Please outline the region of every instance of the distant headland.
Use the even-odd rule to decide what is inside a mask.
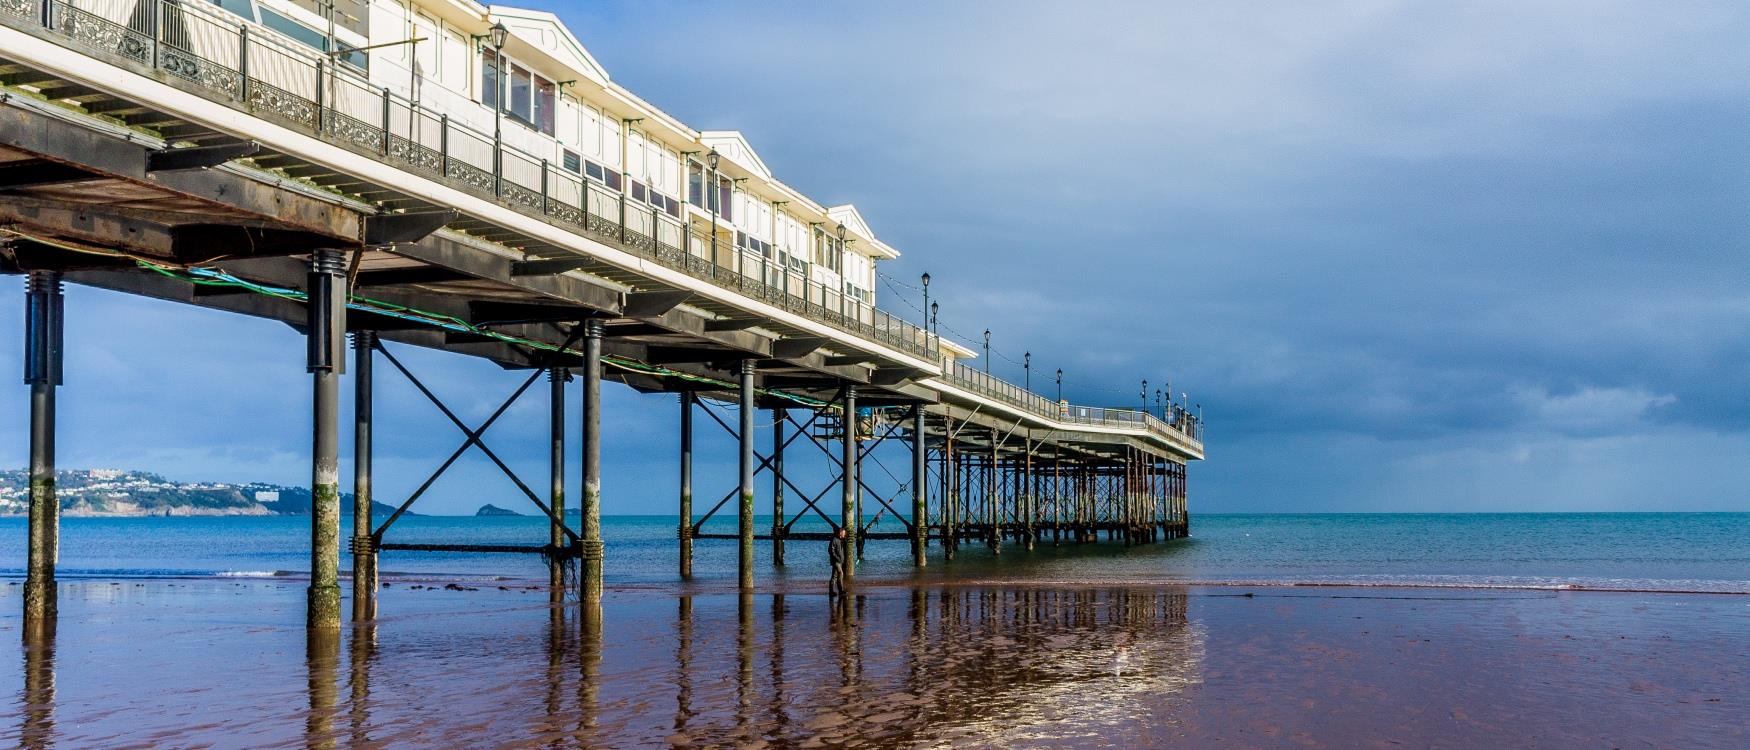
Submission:
[[[175,482],[153,473],[113,469],[57,470],[57,494],[63,515],[81,517],[269,516],[302,516],[310,514],[311,494],[307,488],[260,483]],[[0,470],[0,516],[20,516],[28,514],[29,480],[26,470]],[[376,514],[392,513],[395,507],[374,502]],[[352,495],[343,494],[342,508],[351,509]]]

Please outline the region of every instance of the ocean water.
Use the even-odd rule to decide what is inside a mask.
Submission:
[[[1750,593],[1750,513],[1611,513],[1607,514],[1274,514],[1194,515],[1191,539],[1128,548],[1118,543],[1053,546],[1047,537],[1032,553],[1008,544],[999,557],[969,545],[950,563],[932,546],[926,570],[914,571],[904,541],[869,540],[861,573],[865,578],[946,582],[1017,581],[1101,585],[1133,582],[1388,585],[1600,589]],[[64,578],[268,577],[301,575],[309,570],[309,519],[296,517],[234,518],[63,518],[58,575]],[[609,582],[631,585],[676,581],[675,516],[611,516],[603,519]],[[379,566],[387,577],[545,579],[545,566],[534,554],[384,552]],[[389,541],[536,545],[545,541],[546,521],[535,517],[405,517],[389,532]],[[786,568],[771,567],[769,542],[760,541],[758,577],[767,582],[809,582],[826,577],[824,543],[791,540]],[[732,540],[696,540],[695,576],[707,582],[734,580],[737,548]],[[0,519],[0,577],[21,578],[26,548],[25,518]],[[708,532],[734,532],[734,518],[711,520]],[[796,531],[824,530],[819,519],[803,519]],[[755,528],[769,530],[771,519],[762,515]],[[877,530],[900,531],[890,520]]]

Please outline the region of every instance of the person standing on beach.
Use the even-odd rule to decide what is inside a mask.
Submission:
[[[830,599],[842,597],[845,593],[843,580],[844,544],[846,537],[846,531],[841,527],[835,533],[834,538],[828,543],[828,553],[830,572],[828,595]]]

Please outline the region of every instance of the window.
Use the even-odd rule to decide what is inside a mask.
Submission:
[[[486,106],[496,108],[499,102],[499,90],[501,86],[498,57],[492,49],[482,49],[482,60],[481,103]]]
[[[506,65],[507,105],[506,112],[519,117],[526,122],[533,123],[533,76],[528,70],[512,62]]]
[[[331,17],[338,27],[352,31],[368,38],[369,34],[369,20],[368,15],[369,3],[365,0],[291,0],[291,4],[307,11],[316,16],[326,19]],[[332,8],[332,16],[328,14]]]
[[[772,248],[771,244],[740,231],[736,232],[736,244],[741,247],[754,252],[766,258],[772,258]]]
[[[720,211],[719,215],[722,219],[732,221],[732,182],[728,177],[718,176],[718,190],[712,191],[705,188],[709,181],[707,174],[708,170],[701,162],[688,160],[688,203],[707,211]]]
[[[582,156],[576,152],[566,148],[562,152],[562,168],[566,171],[576,174],[582,173]]]
[[[503,86],[504,113],[548,135],[553,135],[555,131],[557,102],[555,84],[533,73],[521,65],[501,57],[491,49],[482,49],[482,103],[490,107],[498,106],[501,96],[499,87]],[[501,68],[504,80],[500,82]]]
[[[651,186],[634,178],[631,182],[631,196],[634,200],[646,203],[671,216],[679,217],[681,204],[679,200],[661,193]]]
[[[842,272],[842,260],[844,243],[835,236],[827,232],[817,224],[814,231],[815,249],[815,263],[836,273]]]
[[[695,206],[702,208],[707,208],[704,195],[706,181],[704,165],[696,161],[688,160],[688,202]]]

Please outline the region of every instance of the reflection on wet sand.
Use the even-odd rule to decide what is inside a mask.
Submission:
[[[511,747],[872,746],[1031,747],[1272,746],[1290,744],[1498,747],[1538,736],[1557,746],[1746,747],[1744,685],[1750,684],[1749,612],[1742,597],[1575,593],[1427,592],[1300,588],[1279,590],[866,586],[844,607],[813,594],[759,595],[619,589],[583,611],[571,597],[554,606],[544,586],[385,588],[383,616],[313,640],[302,627],[305,589],[294,582],[65,583],[55,639],[24,640],[22,658],[0,662],[0,684],[13,685],[12,701],[0,702],[0,747]],[[0,614],[0,631],[19,622]]]
[[[55,694],[54,648],[55,644],[53,627],[28,629],[24,645],[23,691],[20,697],[22,719],[20,733],[20,746],[32,750],[50,747],[55,728],[53,713]]]
[[[349,680],[350,692],[348,709],[349,739],[350,747],[361,747],[369,744],[370,708],[370,679],[377,646],[376,622],[364,621],[353,626],[350,645],[350,671]]]
[[[308,713],[306,717],[306,747],[316,750],[327,750],[338,746],[334,725],[338,701],[338,675],[340,639],[340,631],[318,628],[308,630],[306,655],[307,673]],[[369,695],[358,696],[361,702]]]
[[[71,700],[65,684],[57,697],[53,640],[26,646],[16,726],[18,746],[225,745],[371,748],[427,745],[520,747],[719,746],[808,746],[818,742],[886,745],[951,741],[1053,743],[1024,727],[1044,720],[1084,734],[1117,717],[1113,699],[1128,692],[1149,693],[1153,702],[1195,678],[1200,640],[1186,624],[1184,593],[1108,590],[1068,592],[950,589],[869,589],[841,607],[816,596],[771,594],[628,595],[602,602],[549,601],[545,591],[464,594],[422,592],[428,610],[354,624],[345,630],[305,633],[286,625],[253,630],[260,646],[246,645],[198,612],[166,630],[140,630],[137,635],[165,645],[205,638],[209,650],[115,650],[95,660],[135,659],[107,673],[154,674],[164,689],[150,694],[106,681]],[[1113,672],[1114,654],[1123,645],[1134,654],[1121,676]],[[285,659],[294,642],[303,658]]]
[[[1050,743],[1078,736],[1095,744],[1104,728],[1135,720],[1136,705],[1125,698],[1144,695],[1157,704],[1196,680],[1202,641],[1187,624],[1184,593],[1113,590],[1061,592],[945,588],[933,595],[919,589],[897,599],[864,597],[850,607],[827,607],[825,630],[797,630],[781,600],[773,598],[769,632],[758,638],[745,596],[736,609],[734,679],[711,673],[711,660],[692,661],[688,648],[679,649],[674,687],[681,698],[674,734],[662,739],[676,746],[776,744],[782,746],[855,742],[882,746],[957,740],[1002,746],[1015,742]],[[675,628],[690,647],[693,612],[685,606]],[[765,693],[766,709],[755,718],[741,697]],[[767,652],[770,670],[757,680],[750,666],[762,649]],[[733,695],[711,689],[719,681],[732,682]]]

